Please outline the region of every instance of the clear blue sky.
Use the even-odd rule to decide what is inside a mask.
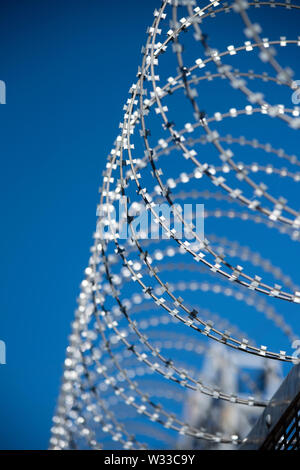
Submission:
[[[7,346],[7,365],[0,368],[0,448],[47,448],[52,415],[58,392],[68,335],[82,273],[88,259],[91,239],[95,224],[95,211],[101,175],[107,155],[116,136],[124,102],[130,85],[134,81],[147,26],[156,2],[119,1],[114,3],[95,0],[57,1],[12,0],[1,4],[0,26],[1,46],[0,50],[1,77],[7,84],[7,105],[0,107],[2,164],[1,175],[1,200],[2,228],[1,233],[2,283],[0,333]]]
[[[7,83],[7,104],[0,107],[1,187],[1,255],[2,259],[0,309],[0,338],[7,343],[7,364],[0,367],[0,448],[38,449],[47,447],[52,416],[56,402],[69,331],[83,270],[87,262],[95,224],[95,212],[99,184],[107,155],[117,134],[119,123],[129,87],[133,82],[141,58],[140,51],[146,37],[146,28],[152,21],[152,11],[161,2],[154,0],[129,0],[125,1],[83,0],[10,0],[1,4],[0,27],[0,78]]]

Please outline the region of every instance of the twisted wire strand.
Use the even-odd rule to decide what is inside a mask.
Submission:
[[[267,405],[268,401],[251,375],[241,369],[240,377],[250,394],[230,392],[202,377],[201,369],[194,362],[197,356],[202,359],[214,357],[217,351],[206,346],[215,342],[228,350],[258,359],[267,371],[271,359],[284,363],[295,363],[295,357],[283,350],[277,352],[264,345],[259,346],[226,317],[226,312],[218,315],[200,305],[197,297],[204,298],[209,293],[230,298],[263,315],[292,343],[298,337],[289,323],[274,307],[273,300],[282,299],[296,307],[300,300],[299,284],[274,262],[246,245],[218,233],[211,233],[202,239],[177,209],[177,201],[204,199],[219,206],[205,208],[205,219],[220,219],[248,221],[285,234],[293,241],[299,241],[300,214],[285,198],[271,193],[264,182],[258,184],[252,175],[263,174],[271,178],[277,177],[297,183],[300,179],[299,158],[272,144],[241,136],[221,135],[213,126],[229,119],[271,118],[296,131],[300,128],[300,108],[270,103],[261,93],[251,90],[247,81],[280,86],[292,91],[297,90],[291,69],[283,67],[275,57],[275,48],[300,47],[300,39],[270,39],[262,37],[262,26],[251,21],[252,9],[277,8],[297,12],[300,8],[295,2],[259,1],[249,2],[245,0],[197,2],[193,0],[163,0],[159,9],[155,10],[153,25],[149,27],[136,82],[130,88],[118,137],[108,159],[100,192],[97,226],[88,266],[85,272],[68,346],[62,387],[49,445],[53,449],[87,447],[100,450],[104,443],[130,448],[147,449],[159,426],[164,428],[159,437],[170,446],[175,436],[182,435],[209,442],[236,445],[245,437],[234,433],[213,432],[203,424],[195,425],[173,411],[172,402],[185,403],[191,393],[199,394],[205,400],[213,398],[231,406],[258,409]],[[150,214],[169,240],[141,240],[128,213],[129,239],[121,243],[118,225],[111,210],[121,197]],[[242,46],[229,45],[219,53],[201,29],[206,23],[223,14],[240,16],[247,39]],[[235,107],[209,115],[203,111],[197,92],[204,84],[222,79],[234,93],[240,92],[248,103],[244,108]],[[182,91],[193,112],[194,122],[188,122],[179,130],[171,119],[166,101],[178,96]],[[285,160],[292,168],[279,168],[276,163],[235,162],[232,145],[259,151]],[[276,73],[234,69],[226,60],[239,54],[256,52],[261,62]],[[181,39],[191,28],[195,39],[203,53],[192,66],[187,66]],[[160,86],[159,68],[162,56],[171,48],[177,63],[177,74]],[[184,241],[159,214],[158,206],[162,200],[172,209],[173,221],[179,220],[191,237]],[[163,165],[167,166],[176,151],[185,170],[177,176],[164,177]],[[161,124],[165,135],[151,144],[151,121]],[[249,270],[251,265],[277,281],[273,286]],[[100,229],[104,221],[113,229],[110,236],[104,238]],[[217,192],[204,189],[204,180],[215,185]],[[182,352],[191,353],[192,359],[172,357]],[[236,258],[247,264],[247,269],[230,261]],[[179,17],[179,7],[186,7],[187,17]],[[222,162],[215,164],[211,161],[212,151]],[[181,185],[194,185],[196,189],[178,190]],[[235,188],[228,180],[234,176],[239,183]],[[167,280],[176,271],[180,281]],[[213,282],[198,279],[209,274]],[[164,30],[167,38],[158,41]],[[189,300],[193,293],[198,294],[194,301]],[[227,209],[226,205],[234,203],[236,207]],[[194,166],[192,172],[187,168],[190,163]],[[252,193],[247,197],[244,187]],[[281,282],[290,292],[282,289]]]

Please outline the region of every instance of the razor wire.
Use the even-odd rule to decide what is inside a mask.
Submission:
[[[50,444],[51,449],[116,447],[146,449],[157,436],[169,446],[177,442],[177,435],[217,444],[239,444],[244,437],[236,433],[212,432],[200,423],[196,426],[186,419],[180,407],[194,393],[236,407],[258,409],[267,405],[269,397],[264,397],[252,376],[244,370],[238,372],[248,393],[227,390],[201,376],[202,359],[215,355],[218,351],[208,347],[213,342],[228,351],[257,359],[266,371],[274,361],[292,365],[298,359],[282,347],[276,349],[268,344],[260,345],[234,323],[225,306],[217,312],[200,304],[203,299],[220,296],[237,305],[237,312],[248,317],[250,322],[262,317],[290,344],[298,338],[287,317],[278,312],[274,301],[281,300],[297,309],[300,302],[300,292],[297,281],[273,261],[247,246],[243,239],[233,239],[215,230],[201,239],[194,226],[185,220],[177,207],[178,201],[203,200],[211,202],[205,210],[205,220],[226,219],[226,223],[251,224],[267,229],[274,228],[277,236],[287,235],[296,250],[300,235],[300,212],[296,208],[297,198],[290,205],[286,198],[269,191],[266,180],[278,178],[296,186],[300,179],[299,160],[295,154],[258,139],[219,132],[216,126],[237,120],[272,120],[296,133],[300,127],[300,107],[269,102],[260,90],[259,84],[286,88],[291,93],[298,90],[291,67],[284,67],[275,56],[276,49],[300,48],[300,38],[281,37],[270,40],[262,36],[262,27],[251,20],[252,9],[278,9],[299,14],[300,6],[293,2],[235,0],[231,2],[182,0],[164,0],[154,14],[153,25],[149,27],[136,82],[130,88],[118,137],[107,161],[100,190],[99,215],[90,258],[83,281],[67,350],[63,382],[53,423]],[[206,23],[221,15],[240,15],[247,40],[237,46],[230,44],[220,52],[214,47],[213,40],[204,33]],[[129,228],[128,240],[120,240],[120,225],[113,215],[113,208],[123,196],[138,214],[148,212],[167,238],[140,238],[134,227],[134,217],[128,212],[122,215]],[[201,86],[213,82],[217,88],[220,79],[234,94],[239,93],[246,104],[208,113],[202,110]],[[233,68],[227,61],[243,54],[255,54],[268,71],[242,70],[241,66]],[[183,95],[187,105],[184,114],[192,113],[182,127],[176,127],[167,104]],[[160,201],[172,209],[173,222],[178,220],[189,235],[188,240],[180,237],[158,213]],[[169,50],[175,59],[176,75],[167,77],[162,86],[159,74],[164,56]],[[190,30],[193,34],[195,51],[200,54],[190,66],[181,37]],[[245,147],[253,153],[258,150],[272,158],[271,163],[251,161],[245,164],[242,158]],[[176,177],[165,173],[178,168],[182,170]],[[110,233],[103,236],[103,226],[110,227]],[[277,166],[279,157],[288,167]],[[218,156],[219,162],[213,163],[211,155]],[[263,182],[257,182],[256,177],[263,174]],[[229,356],[234,368],[235,356]],[[238,162],[232,147],[237,148]]]

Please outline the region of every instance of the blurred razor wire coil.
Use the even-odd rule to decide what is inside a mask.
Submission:
[[[89,262],[84,274],[66,354],[63,381],[51,432],[50,449],[137,449],[158,448],[233,449],[242,442],[287,372],[298,360],[298,320],[300,297],[297,275],[297,253],[300,237],[299,185],[300,173],[297,140],[300,124],[298,101],[300,36],[292,35],[291,17],[299,18],[300,3],[292,0],[251,1],[163,0],[154,12],[153,24],[147,30],[147,39],[135,83],[130,87],[118,136],[108,157],[101,184],[97,223]],[[195,229],[195,203],[204,204],[204,236]],[[180,209],[185,203],[192,207],[191,220],[186,220]],[[161,204],[169,210],[170,221],[160,213]],[[126,210],[118,214],[121,198],[126,201]],[[127,238],[120,235],[124,224],[128,230]],[[271,27],[276,18],[281,29]],[[141,228],[148,215],[151,222]],[[177,232],[178,222],[184,233]]]

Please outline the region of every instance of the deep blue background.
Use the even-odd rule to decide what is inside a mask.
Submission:
[[[0,272],[2,292],[1,297],[0,339],[7,343],[7,365],[0,367],[0,447],[8,449],[47,448],[50,426],[58,391],[69,331],[83,270],[87,262],[94,228],[98,188],[107,155],[117,134],[123,106],[140,62],[140,50],[146,38],[146,28],[152,21],[152,12],[161,2],[154,0],[105,1],[101,0],[18,0],[0,1],[0,78],[7,83],[7,104],[0,107],[1,151],[1,215],[2,219],[1,246],[2,268]]]
[[[0,336],[7,344],[7,365],[0,368],[0,448],[47,448],[52,416],[58,392],[68,335],[82,273],[88,259],[91,238],[95,225],[95,214],[98,190],[106,157],[116,136],[124,102],[130,85],[134,81],[147,26],[152,17],[155,1],[140,2],[130,1],[114,3],[96,0],[82,1],[49,1],[1,1],[0,28],[0,61],[1,78],[7,84],[7,105],[0,107],[1,135],[1,202],[2,228],[1,232],[2,284]],[[134,8],[138,9],[139,21],[136,16]]]

